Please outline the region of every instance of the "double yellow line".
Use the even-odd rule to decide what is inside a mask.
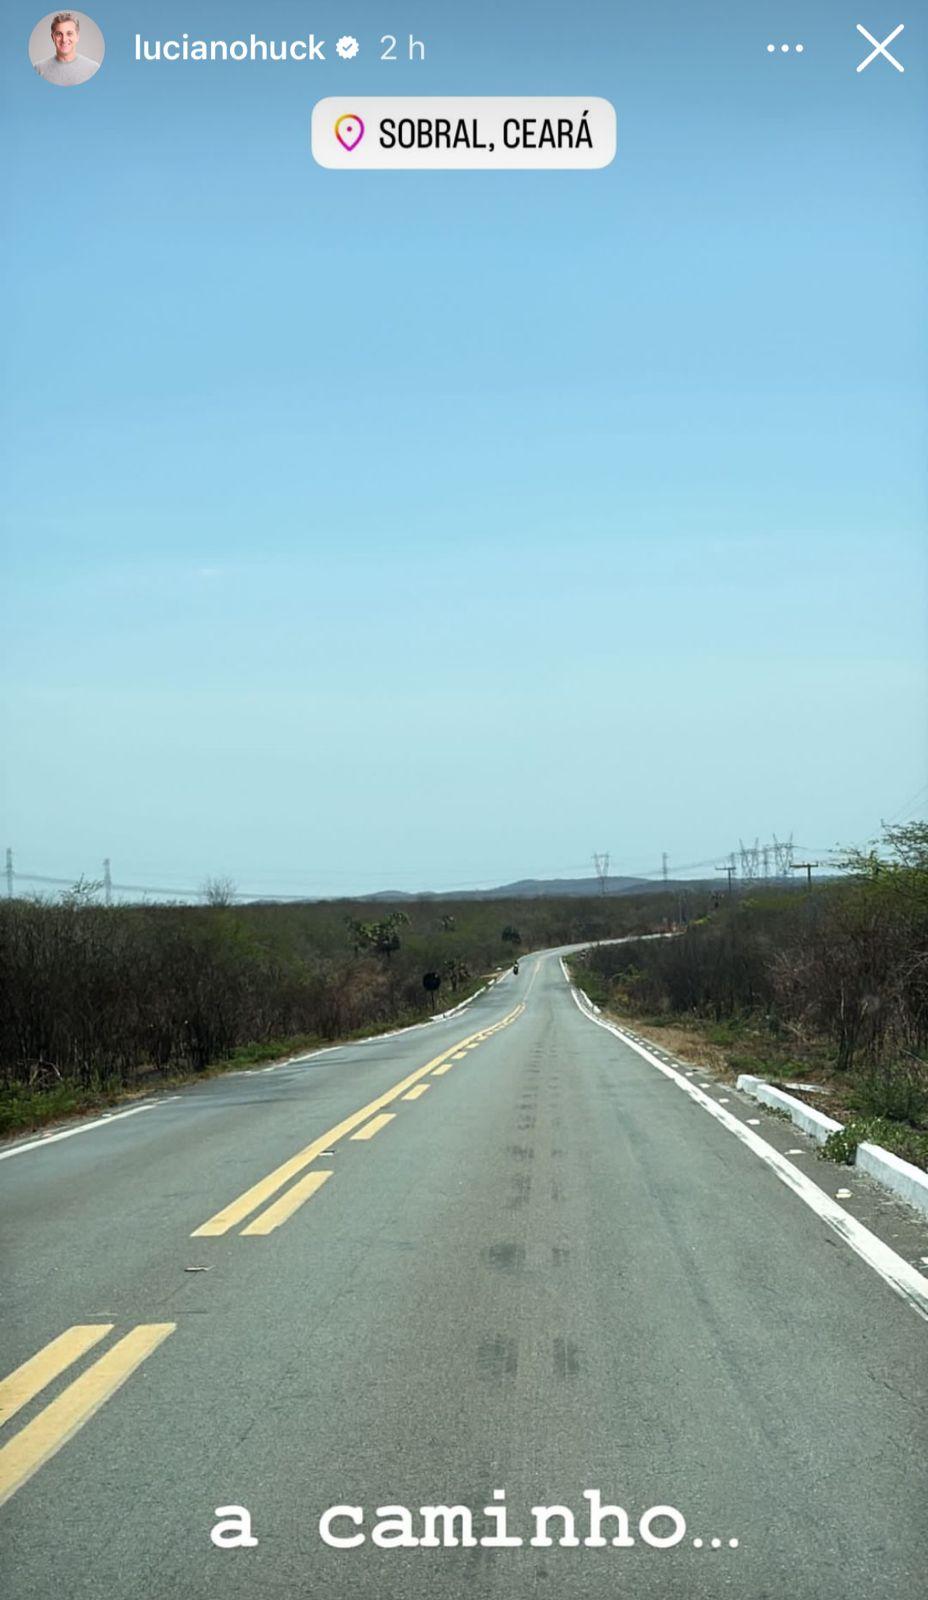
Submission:
[[[397,1115],[384,1109],[397,1100],[415,1101],[429,1089],[428,1076],[441,1077],[488,1038],[512,1024],[526,1010],[522,1002],[498,1022],[459,1041],[327,1131],[195,1230],[193,1237],[223,1235],[285,1190],[241,1232],[260,1236],[274,1231],[332,1176],[331,1169],[305,1171],[320,1154],[330,1152],[342,1139],[370,1140]],[[73,1437],[177,1327],[176,1322],[136,1325],[82,1372],[0,1448],[0,1502],[1,1506]],[[103,1322],[68,1327],[0,1383],[0,1428],[114,1332],[115,1323]],[[285,1187],[302,1172],[298,1182]]]
[[[378,1118],[378,1114],[399,1098],[416,1099],[428,1086],[419,1082],[428,1075],[440,1076],[490,1036],[513,1023],[526,1009],[521,1002],[515,1009],[495,1024],[451,1045],[443,1052],[317,1138],[214,1215],[194,1231],[191,1237],[214,1237],[227,1233],[261,1207],[324,1153],[329,1153],[344,1138],[368,1139],[378,1132],[395,1114]],[[331,1169],[318,1169],[308,1173],[241,1230],[245,1236],[263,1236],[272,1232],[318,1191],[332,1174]]]
[[[136,1326],[70,1384],[29,1423],[0,1448],[0,1506],[4,1503],[92,1417],[159,1345],[177,1328],[175,1322]],[[76,1325],[62,1333],[0,1383],[0,1426],[6,1422],[113,1331],[114,1323]]]

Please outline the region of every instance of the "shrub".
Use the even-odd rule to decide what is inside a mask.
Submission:
[[[839,1163],[853,1164],[858,1145],[865,1142],[881,1146],[914,1165],[928,1170],[928,1134],[879,1117],[855,1119],[830,1135],[820,1151],[825,1158]]]

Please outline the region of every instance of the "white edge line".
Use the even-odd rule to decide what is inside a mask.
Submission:
[[[165,1102],[158,1100],[120,1112],[107,1114],[91,1122],[85,1122],[79,1126],[43,1136],[25,1143],[19,1144],[0,1152],[0,1162],[26,1152],[42,1148],[57,1142],[110,1124],[115,1121],[157,1108]]]
[[[376,1034],[291,1057],[260,1070],[264,1072],[272,1072],[281,1067],[299,1064],[338,1050],[352,1049],[360,1046],[371,1045],[396,1038],[408,1033],[420,1030],[453,1018],[469,1006],[498,980],[492,979],[453,1009],[426,1019],[419,1023],[388,1032]]]
[[[593,1014],[587,997],[571,982],[562,958],[562,965],[573,997],[582,1015],[619,1039],[672,1081],[770,1167],[779,1179],[830,1227],[902,1298],[928,1322],[928,1279],[834,1201],[775,1149],[673,1068],[662,1061],[615,1025]]]
[[[271,1073],[285,1066],[299,1064],[339,1050],[351,1049],[358,1045],[373,1044],[430,1026],[455,1017],[492,986],[498,980],[492,979],[452,1010],[390,1033],[377,1034],[342,1044],[325,1047],[313,1052],[285,1059],[267,1067],[241,1071],[241,1076]],[[51,1134],[0,1151],[0,1161],[25,1153],[100,1127],[113,1121],[155,1108],[169,1099],[178,1099],[179,1095],[172,1095],[122,1112],[105,1114],[92,1122]]]

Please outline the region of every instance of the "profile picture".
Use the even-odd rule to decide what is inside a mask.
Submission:
[[[74,10],[64,9],[45,16],[33,29],[29,43],[29,57],[37,74],[47,82],[62,87],[84,84],[98,72],[105,53],[105,44],[101,30],[89,16]]]

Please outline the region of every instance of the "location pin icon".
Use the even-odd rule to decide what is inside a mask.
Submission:
[[[334,131],[338,140],[343,147],[350,152],[354,150],[363,138],[365,127],[363,120],[355,114],[344,114],[336,120]]]

